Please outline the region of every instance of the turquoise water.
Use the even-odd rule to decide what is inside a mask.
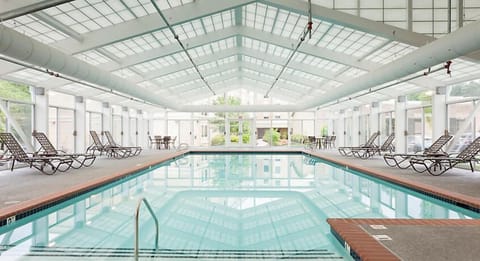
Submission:
[[[284,255],[291,258],[308,254],[313,258],[337,260],[350,258],[333,236],[325,219],[329,217],[388,218],[437,218],[462,219],[479,218],[479,214],[446,203],[369,177],[301,154],[236,154],[226,153],[222,154],[191,154],[90,192],[0,228],[1,258],[28,260],[45,260],[45,256],[54,256],[73,260],[85,255],[95,259],[108,259],[131,258],[134,236],[134,212],[140,198],[145,197],[153,207],[160,224],[159,248],[165,252],[151,252],[150,255],[161,259],[172,254],[189,257],[200,255],[225,255],[226,259],[230,253],[249,259],[250,255],[262,255],[274,258]],[[153,220],[143,206],[140,216],[140,245],[143,256],[154,247],[155,229]]]

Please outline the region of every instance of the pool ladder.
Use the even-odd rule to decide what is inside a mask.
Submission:
[[[139,218],[140,208],[142,204],[143,203],[144,203],[155,222],[156,229],[155,240],[155,249],[158,249],[159,226],[158,220],[151,206],[148,202],[146,198],[141,198],[138,203],[136,208],[135,217],[135,230],[134,251],[134,260],[136,261],[138,260],[139,250]]]

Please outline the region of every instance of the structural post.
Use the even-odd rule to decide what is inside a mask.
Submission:
[[[35,109],[35,117],[34,130],[41,132],[47,133],[48,131],[48,94],[46,89],[41,87],[32,87],[33,89]]]
[[[35,131],[42,132],[48,135],[48,114],[49,116],[48,107],[48,93],[45,88],[37,87],[32,87],[33,99],[34,105],[35,103],[34,110],[35,120],[33,130]],[[36,151],[39,148],[38,143],[34,142]]]
[[[102,127],[102,131],[112,131],[112,110],[109,103],[107,102],[103,102],[102,105]],[[104,136],[102,135],[101,135],[102,137]]]
[[[405,153],[406,151],[406,97],[404,96],[398,96],[395,103],[395,144],[396,152],[401,153]]]
[[[351,145],[354,146],[358,146],[360,143],[360,136],[365,130],[360,130],[359,127],[359,121],[360,115],[359,108],[360,107],[356,106],[354,108],[353,106],[352,119],[352,124],[351,128],[353,128],[350,130],[352,139],[351,140]]]
[[[121,144],[124,146],[129,146],[130,144],[130,127],[129,129],[130,122],[129,115],[129,111],[128,107],[124,106],[122,108],[122,137]]]
[[[136,135],[138,144],[136,145],[141,147],[146,149],[148,141],[147,132],[147,123],[145,119],[144,118],[143,111],[141,110],[137,110],[137,128],[138,134]]]
[[[225,145],[228,146],[231,144],[230,137],[230,122],[226,117],[224,121],[225,123],[225,129],[224,133],[225,137]]]
[[[432,128],[433,126],[432,135],[432,140],[436,140],[439,137],[444,134],[445,130],[447,130],[447,120],[446,97],[446,87],[442,86],[436,88],[435,93],[432,100],[432,122],[433,120]]]
[[[380,130],[379,121],[379,112],[380,114],[379,102],[372,102],[371,104],[370,117],[369,121],[370,131],[370,135],[375,132],[378,131],[382,131]],[[389,135],[386,133],[381,133],[382,136],[387,135]]]
[[[459,28],[463,27],[464,15],[464,8],[463,1],[465,0],[457,0],[457,28]]]
[[[75,99],[75,126],[74,130],[75,148],[75,152],[84,152],[86,149],[86,106],[84,101],[84,97],[80,96],[76,96]]]
[[[346,136],[345,127],[345,119],[346,117],[345,110],[340,110],[340,114],[338,118],[338,125],[337,123],[338,129],[337,134],[338,146],[345,146],[345,140]]]

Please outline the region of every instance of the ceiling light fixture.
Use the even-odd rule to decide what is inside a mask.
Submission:
[[[205,78],[201,73],[198,67],[195,63],[190,55],[184,45],[179,38],[179,37],[176,33],[173,28],[167,20],[166,18],[160,9],[157,5],[154,0],[151,0],[151,2],[162,19],[169,29],[173,35],[175,39],[179,44],[184,52],[187,56],[198,74],[200,78],[205,84],[212,93],[213,95],[217,95],[216,94],[209,84],[205,79]]]
[[[272,84],[266,93],[264,97],[264,98],[268,98],[269,94],[290,62],[297,51],[305,39],[308,34],[310,40],[311,36],[313,24],[312,19],[311,3],[311,0],[308,0],[308,21],[306,26],[300,36],[299,42],[298,43],[282,68]]]

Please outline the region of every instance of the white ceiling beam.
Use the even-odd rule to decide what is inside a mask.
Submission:
[[[107,45],[137,36],[156,31],[166,28],[166,25],[157,13],[156,13],[111,26],[98,30],[93,31],[83,34],[84,41],[80,43],[72,39],[67,39],[57,42],[53,45],[58,48],[64,50],[70,54],[75,54]],[[194,20],[220,12],[255,2],[254,0],[231,0],[227,1],[207,0],[195,1],[191,3],[165,10],[163,12],[172,26]]]
[[[0,7],[1,5],[0,14],[0,21],[4,21],[35,12],[41,10],[65,3],[73,1],[74,0],[0,0]]]
[[[71,37],[79,42],[82,42],[84,38],[83,37],[82,35],[76,32],[69,27],[64,24],[53,17],[47,14],[42,11],[39,11],[32,14],[32,16],[33,16],[63,33]]]

